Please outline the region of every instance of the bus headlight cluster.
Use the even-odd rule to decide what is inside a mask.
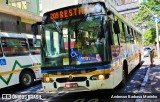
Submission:
[[[51,78],[49,77],[44,77],[42,80],[42,81],[47,83],[55,81]]]
[[[94,75],[90,77],[90,80],[103,80],[108,79],[110,74],[100,74],[98,75]]]

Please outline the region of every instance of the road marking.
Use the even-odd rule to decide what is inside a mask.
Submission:
[[[150,70],[150,68],[148,68],[145,76],[140,88],[139,93],[143,93],[145,88],[146,83],[147,83]],[[136,101],[134,102],[141,102],[141,99],[136,99]]]

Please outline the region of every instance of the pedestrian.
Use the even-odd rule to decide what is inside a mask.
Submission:
[[[154,50],[154,57],[157,57],[157,43],[156,41],[153,48]]]

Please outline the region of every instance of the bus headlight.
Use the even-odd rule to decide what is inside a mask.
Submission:
[[[49,77],[48,77],[44,77],[42,81],[47,83],[55,81],[51,78]]]
[[[90,80],[103,80],[108,79],[110,74],[100,74],[98,75],[94,75],[90,77]]]
[[[105,76],[103,75],[98,75],[98,79],[100,80],[104,80],[105,78]]]
[[[48,82],[50,81],[50,78],[49,77],[45,77],[45,81]]]

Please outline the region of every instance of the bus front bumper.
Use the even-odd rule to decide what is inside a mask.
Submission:
[[[88,80],[80,82],[68,82],[67,81],[67,85],[69,83],[73,84],[72,83],[74,84],[75,83],[77,84],[77,87],[68,87],[70,88],[66,87],[66,84],[66,83],[57,83],[59,82],[46,83],[42,82],[43,89],[47,92],[76,92],[85,91],[89,91],[103,89],[113,89],[115,87],[113,83],[113,77],[111,74],[110,77],[108,79],[102,80]],[[91,76],[86,76],[89,77]]]

